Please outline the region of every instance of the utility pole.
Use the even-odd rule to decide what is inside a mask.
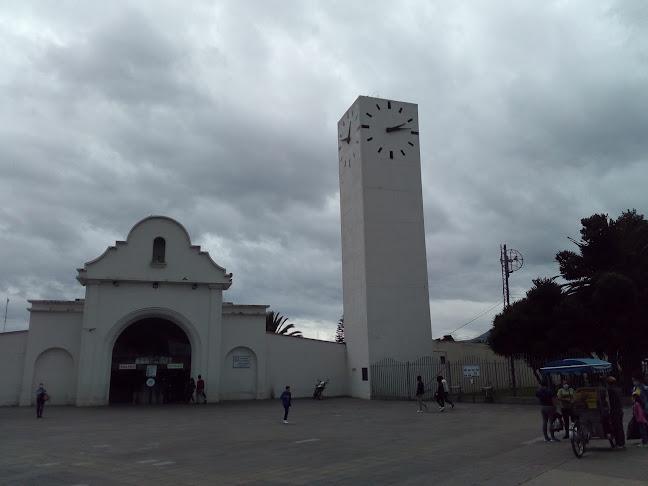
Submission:
[[[7,314],[8,308],[9,298],[7,298],[6,302],[4,318],[3,330],[3,334],[6,330],[6,328]]]
[[[523,265],[524,262],[522,256],[517,250],[511,249],[507,250],[506,245],[500,245],[500,260],[502,267],[503,302],[504,310],[506,310],[510,305],[509,277],[510,273],[520,269]],[[514,359],[512,355],[509,359],[509,369],[511,393],[514,398],[517,394],[516,379]]]

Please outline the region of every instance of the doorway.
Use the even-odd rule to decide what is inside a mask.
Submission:
[[[144,405],[180,403],[186,400],[185,390],[191,374],[191,346],[187,335],[178,325],[169,320],[161,318],[146,318],[135,322],[126,328],[117,339],[113,348],[112,355],[109,404],[127,404]]]

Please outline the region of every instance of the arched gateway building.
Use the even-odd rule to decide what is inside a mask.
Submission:
[[[212,260],[209,254],[191,243],[188,233],[180,223],[168,217],[151,216],[135,224],[126,239],[108,248],[101,256],[78,269],[77,279],[85,288],[85,298],[72,301],[31,300],[29,330],[4,333],[0,342],[4,384],[0,388],[0,405],[29,405],[35,400],[34,391],[40,381],[45,383],[54,404],[99,405],[118,403],[169,403],[181,401],[188,378],[204,377],[208,401],[268,398],[279,395],[287,383],[302,397],[311,393],[317,378],[331,378],[331,395],[346,394],[347,379],[345,346],[332,342],[284,336],[265,332],[266,305],[236,305],[223,301],[223,292],[232,285],[232,275]]]

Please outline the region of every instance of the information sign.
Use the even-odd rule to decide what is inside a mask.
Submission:
[[[135,370],[136,368],[136,364],[132,363],[134,364],[119,364],[119,370]]]
[[[157,374],[157,365],[147,365],[146,368],[146,376],[149,377],[155,377]]]
[[[233,356],[233,368],[250,368],[251,366],[251,356]]]
[[[153,378],[148,378],[146,382],[146,385],[149,387],[153,387],[155,384],[155,379]]]
[[[167,365],[167,369],[183,369],[183,363],[168,363]]]
[[[480,375],[480,369],[479,365],[463,365],[463,376],[472,378],[473,377],[479,377]]]

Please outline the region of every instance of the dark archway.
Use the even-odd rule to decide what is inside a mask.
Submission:
[[[151,404],[174,403],[185,401],[185,388],[190,376],[191,358],[191,345],[185,332],[173,322],[162,318],[147,318],[135,322],[126,328],[117,339],[113,348],[112,356],[109,404]],[[149,378],[153,378],[152,387],[147,384]]]

